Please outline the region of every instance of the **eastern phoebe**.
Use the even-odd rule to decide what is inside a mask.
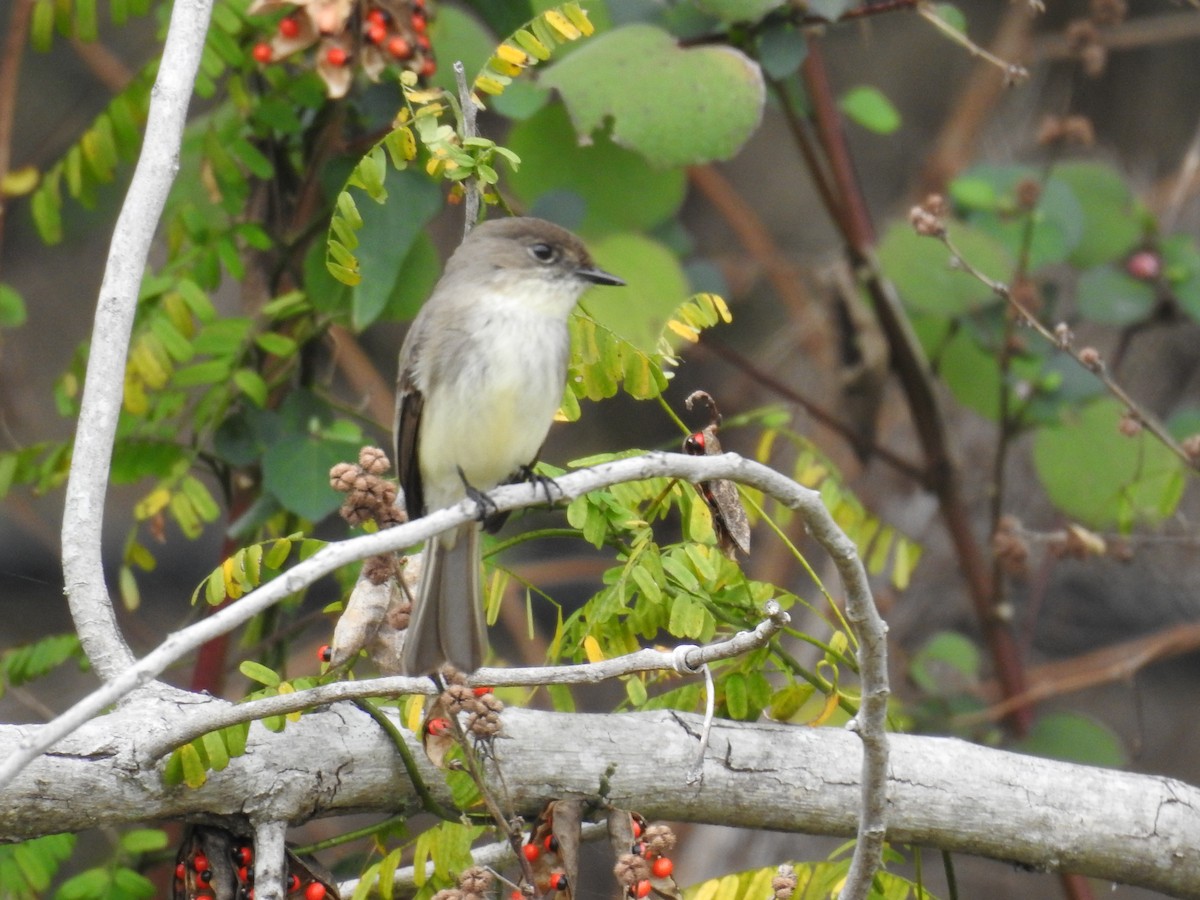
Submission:
[[[473,229],[448,260],[444,274],[415,319],[400,351],[394,455],[409,518],[459,503],[471,489],[483,492],[511,479],[535,461],[563,395],[569,355],[568,318],[578,299],[591,284],[622,285],[624,281],[595,267],[582,241],[554,223],[532,218],[509,218],[483,222]],[[401,669],[408,674],[429,674],[448,662],[468,673],[480,667],[487,646],[480,582],[480,523],[474,521],[431,539],[425,546],[422,573],[402,652]]]

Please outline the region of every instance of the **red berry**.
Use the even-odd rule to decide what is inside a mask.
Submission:
[[[525,900],[524,894],[519,890],[514,889],[510,894],[510,900]]]
[[[317,654],[319,661],[326,663],[330,662],[332,657],[332,649],[330,644],[324,644],[318,649]]]
[[[481,686],[473,688],[473,694],[478,697],[481,697],[493,693],[493,688],[489,686]]]
[[[326,59],[329,64],[338,67],[345,66],[349,58],[347,53],[343,48],[334,46],[328,49],[326,53]]]
[[[522,846],[522,853],[528,862],[533,862],[537,860],[541,853],[536,844],[528,843]]]
[[[394,57],[401,60],[410,58],[412,54],[412,49],[408,41],[401,36],[396,35],[387,42],[387,51]]]
[[[298,890],[301,886],[301,880],[299,876],[293,873],[289,875],[287,889],[288,893],[292,893]]]
[[[656,878],[667,878],[673,873],[673,864],[671,860],[664,856],[656,859],[651,866],[651,871]]]
[[[1162,269],[1162,259],[1156,252],[1149,250],[1142,250],[1131,255],[1126,261],[1126,270],[1131,277],[1141,280],[1151,281],[1160,277]]]
[[[327,888],[323,883],[314,881],[313,883],[309,884],[304,893],[305,900],[323,900],[327,895]]]
[[[250,879],[250,872],[247,866],[241,866],[237,872],[237,876],[239,883],[247,883]]]
[[[249,846],[242,846],[235,849],[234,859],[243,866],[248,866],[251,862],[253,858],[252,848]]]
[[[423,77],[431,77],[436,71],[436,62],[431,58],[426,58],[422,64],[419,74]]]
[[[632,819],[632,832],[634,837],[637,838],[641,836],[643,829],[641,823],[636,819]]]
[[[557,853],[559,846],[557,839],[552,835],[547,835],[543,841],[543,845],[546,851],[552,853]]]
[[[199,873],[208,870],[209,866],[209,863],[206,856],[202,853],[198,853],[193,857],[192,866],[195,871]]]
[[[450,725],[449,721],[443,718],[433,718],[427,724],[426,729],[428,733],[434,736],[440,736],[446,733],[450,730]]]
[[[429,50],[431,46],[431,43],[427,35],[423,34],[418,34],[416,40],[419,47],[423,50]]]
[[[411,17],[411,24],[413,31],[419,34],[424,34],[427,27],[427,21],[424,15],[415,11]]]
[[[253,47],[252,54],[255,60],[261,64],[269,63],[273,57],[273,52],[271,47],[268,43],[260,42]]]
[[[383,42],[387,35],[387,26],[381,23],[371,23],[367,30],[368,39],[375,44],[379,44]]]
[[[386,25],[386,18],[384,12],[377,8],[373,8],[367,13],[366,20],[372,24]]]
[[[179,863],[175,868],[175,878],[181,881],[185,879],[186,873],[186,869],[183,863]]]
[[[567,890],[568,882],[566,875],[561,872],[555,872],[550,876],[549,885],[552,890],[559,891]]]
[[[644,879],[637,882],[633,889],[634,896],[637,898],[644,898],[648,896],[652,888],[651,882],[647,879]]]
[[[287,17],[279,21],[278,30],[281,35],[286,38],[294,38],[299,34],[300,28],[299,22],[295,19],[291,17]]]

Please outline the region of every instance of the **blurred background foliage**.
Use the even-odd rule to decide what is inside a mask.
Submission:
[[[543,455],[549,472],[637,449],[671,449],[708,420],[685,411],[682,398],[702,387],[722,405],[724,444],[817,488],[865,557],[893,632],[894,724],[1105,765],[1129,765],[1200,781],[1194,758],[1179,754],[1179,704],[1198,688],[1184,656],[1197,646],[1192,474],[1197,455],[1200,289],[1194,84],[1200,13],[1176,3],[1064,2],[1039,15],[1027,4],[746,0],[258,2],[217,0],[180,169],[145,281],[130,353],[107,527],[113,580],[130,638],[140,652],[208,606],[232,601],[325,540],[346,535],[327,471],[366,443],[389,444],[395,349],[461,231],[466,182],[478,183],[491,211],[546,216],[581,233],[601,264],[630,282],[620,294],[586,297],[571,326],[576,354],[560,424]],[[9,720],[40,719],[86,688],[59,593],[57,525],[104,246],[139,147],[167,8],[147,0],[15,0],[8,27],[23,49],[0,75],[0,104],[13,118],[0,132],[0,365],[5,441],[0,450],[5,599],[12,623],[0,661]],[[856,707],[853,644],[839,617],[836,580],[787,511],[743,491],[754,527],[754,555],[734,561],[719,553],[706,507],[688,485],[647,481],[520,517],[492,544],[489,606],[501,658],[516,662],[625,652],[650,641],[702,640],[752,624],[769,596],[791,606],[795,627],[788,640],[718,670],[719,715],[841,725]],[[313,655],[355,573],[349,571],[205,650],[176,680],[233,697],[305,682],[319,669]],[[822,859],[834,845],[736,841],[695,832],[683,881],[788,858]],[[615,693],[506,697],[564,708],[701,708],[700,687],[637,678]],[[105,876],[61,896],[139,896],[138,859],[158,847],[114,843]],[[46,891],[69,846],[0,857],[32,897]],[[451,63],[460,59],[482,105],[477,135],[465,137]],[[952,247],[913,229],[906,210],[933,192]],[[1013,874],[1011,896],[1055,896],[1082,886]],[[192,781],[231,752],[227,742],[198,741]],[[968,870],[998,897],[994,869]],[[977,61],[972,40],[997,55]]]

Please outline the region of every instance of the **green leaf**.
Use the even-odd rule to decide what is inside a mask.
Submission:
[[[1110,167],[1103,164],[1090,162],[1061,163],[1054,169],[1054,177],[1070,186],[1082,210],[1084,229],[1079,243],[1071,254],[1070,261],[1079,268],[1087,268],[1112,261],[1128,252],[1142,235],[1143,228],[1132,193],[1120,175]]]
[[[937,240],[919,235],[906,223],[897,222],[888,228],[879,247],[879,259],[885,273],[894,283],[909,308],[917,312],[947,317],[962,315],[999,302],[992,290],[971,276],[950,266],[950,252]],[[947,225],[949,236],[962,255],[974,266],[993,279],[1004,280],[1012,276],[1014,262],[1008,250],[992,238],[966,225],[951,222]]]
[[[797,71],[806,58],[808,48],[803,32],[788,22],[782,22],[771,25],[758,34],[757,57],[765,73],[773,80],[781,80]]]
[[[953,632],[939,632],[928,640],[910,661],[909,676],[918,687],[927,693],[944,695],[958,693],[973,685],[978,679],[980,667],[980,654],[976,645],[964,636]]]
[[[403,289],[401,283],[408,254],[424,231],[425,227],[442,208],[441,191],[435,182],[420,171],[407,169],[402,171],[389,171],[385,181],[389,200],[383,205],[368,203],[358,205],[363,224],[358,236],[360,242],[357,252],[361,281],[351,292],[351,323],[356,330],[360,330],[378,319],[395,293]]]
[[[561,92],[577,132],[588,138],[612,118],[612,140],[640,153],[655,166],[664,168],[732,158],[758,128],[766,95],[761,72],[754,63],[734,48],[707,46],[683,49],[668,32],[649,25],[634,24],[599,35],[545,72],[538,82]]]
[[[281,682],[281,678],[273,669],[252,660],[245,660],[239,666],[239,670],[243,675],[252,680],[268,687],[277,687]]]
[[[1116,526],[1126,529],[1139,522],[1158,522],[1173,514],[1183,492],[1187,467],[1174,454],[1144,430],[1132,437],[1124,437],[1118,429],[1124,410],[1116,401],[1105,398],[1086,405],[1082,410],[1066,412],[1060,425],[1040,428],[1034,439],[1033,454],[1036,471],[1052,502],[1064,512],[1092,529]]]
[[[876,88],[864,85],[852,88],[841,98],[839,106],[848,118],[864,128],[879,134],[891,134],[899,128],[901,121],[899,112],[887,97]]]
[[[1134,279],[1124,272],[1111,265],[1102,265],[1087,270],[1078,278],[1076,299],[1083,316],[1097,323],[1118,326],[1124,326],[1145,320],[1152,314],[1157,303],[1157,291],[1151,283]]]
[[[1055,712],[1040,717],[1035,723],[1029,735],[1017,743],[1015,749],[1029,754],[1091,765],[1119,768],[1127,764],[1128,760],[1120,739],[1113,731],[1103,724],[1082,714],[1073,712]]]
[[[0,283],[0,327],[13,328],[23,325],[26,320],[26,308],[23,300],[19,293],[7,284]]]
[[[268,353],[280,357],[285,358],[295,354],[297,347],[295,340],[288,336],[277,332],[262,332],[255,337],[255,342],[258,347]]]
[[[121,835],[119,842],[121,848],[128,853],[141,854],[164,849],[168,844],[167,834],[159,829],[134,829]]]
[[[702,10],[716,17],[726,24],[741,23],[756,23],[771,11],[784,5],[785,0],[696,0],[696,5]]]
[[[624,287],[597,288],[588,292],[581,301],[581,307],[598,322],[646,353],[653,353],[657,348],[659,339],[668,321],[689,293],[686,278],[675,255],[653,239],[623,232],[590,243],[597,264],[626,280]]]
[[[193,743],[182,745],[178,750],[180,762],[182,769],[182,782],[192,789],[197,789],[203,786],[207,779],[207,771],[198,751]]]
[[[268,448],[262,459],[263,485],[279,502],[283,507],[311,521],[317,521],[336,509],[344,498],[329,486],[328,473],[332,466],[354,455],[354,450],[347,444],[309,435],[305,435],[277,443]]]
[[[244,394],[257,406],[261,408],[266,406],[269,391],[265,381],[255,370],[242,368],[233,373],[232,380],[239,390]]]
[[[649,230],[677,214],[687,189],[683,171],[657,171],[639,154],[615,145],[606,134],[596,134],[591,142],[581,145],[562,105],[551,105],[511,129],[507,145],[524,161],[522,167],[508,176],[507,182],[523,204],[586,232]],[[567,221],[565,216],[557,214],[553,202],[561,203],[563,195],[568,193],[584,202],[584,212],[580,222]]]

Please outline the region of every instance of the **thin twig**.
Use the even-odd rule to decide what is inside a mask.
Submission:
[[[146,260],[178,163],[182,134],[211,12],[212,0],[178,0],[173,8],[161,63],[152,92],[143,147],[124,203],[116,223],[98,301],[66,494],[62,534],[64,581],[73,620],[90,663],[101,678],[110,681],[129,671],[134,658],[117,625],[111,597],[106,587],[101,548],[103,517],[113,445],[121,407],[128,345]]]
[[[461,60],[456,60],[453,64],[461,111],[462,138],[467,139],[477,137],[477,108],[475,99],[466,80],[465,67]],[[464,238],[477,222],[480,209],[480,190],[477,178],[472,177],[465,180],[464,185],[465,196],[464,201],[465,220],[464,225]]]
[[[1076,349],[1066,330],[1051,331],[1014,297],[1008,285],[987,276],[962,255],[943,228],[941,234],[936,236],[950,252],[955,265],[985,285],[1008,304],[1026,325],[1056,348],[1066,353],[1082,367],[1092,373],[1110,394],[1120,402],[1134,418],[1162,444],[1190,468],[1200,470],[1200,459],[1189,454],[1155,415],[1139,403],[1112,377],[1104,360],[1094,348]]]

